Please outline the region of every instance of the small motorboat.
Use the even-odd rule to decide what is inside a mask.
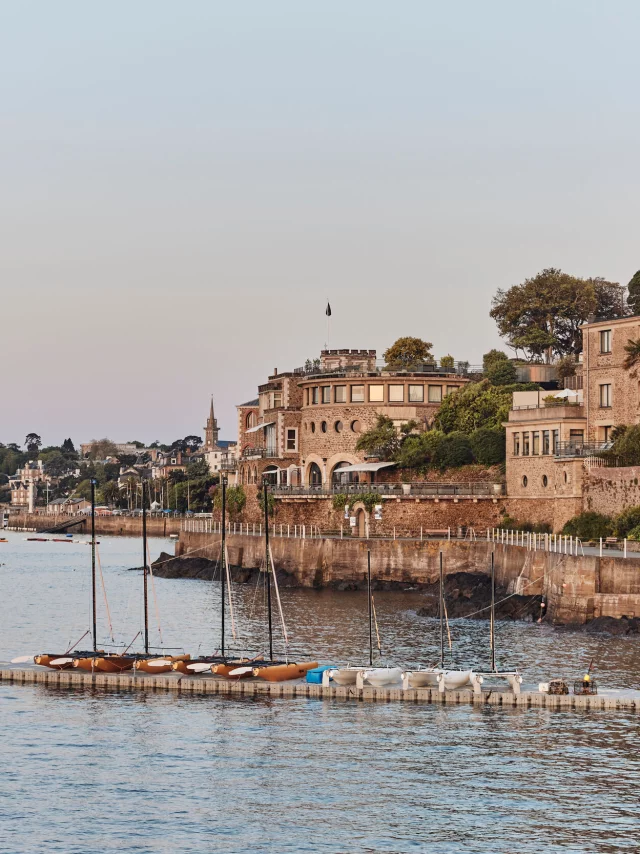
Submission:
[[[134,662],[134,670],[153,674],[169,672],[173,671],[173,665],[178,662],[190,662],[190,654],[184,654],[175,656],[166,656],[151,658],[146,658],[140,659]]]
[[[291,663],[282,662],[278,663],[266,663],[252,668],[252,675],[270,682],[277,682],[290,680],[304,677],[307,671],[318,666],[318,661],[313,662]]]
[[[363,677],[366,682],[375,687],[382,687],[391,684],[400,682],[402,674],[401,668],[397,667],[378,667],[374,668],[368,668],[363,671]]]

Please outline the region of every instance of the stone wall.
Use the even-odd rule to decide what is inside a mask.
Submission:
[[[640,616],[640,567],[636,561],[593,556],[576,557],[490,543],[486,541],[431,541],[342,539],[338,538],[296,539],[276,536],[271,539],[275,568],[290,576],[290,581],[300,586],[321,588],[336,583],[361,584],[366,577],[367,551],[371,551],[374,578],[378,582],[412,586],[430,584],[437,580],[439,572],[439,552],[443,552],[445,574],[460,572],[487,574],[490,570],[491,552],[494,552],[497,583],[515,594],[547,596],[547,617],[556,624],[583,624],[598,616]],[[262,565],[264,557],[264,539],[259,536],[229,535],[228,540],[230,564],[247,569],[256,569]],[[176,555],[208,557],[215,560],[219,557],[220,537],[215,535],[182,533],[176,548]]]
[[[142,517],[102,516],[96,516],[96,533],[104,535],[142,536]],[[32,529],[42,531],[52,527],[70,517],[41,514],[35,514],[21,513],[11,514],[9,523],[12,527]],[[148,516],[147,521],[147,532],[149,537],[161,537],[179,533],[181,521],[179,518]],[[82,525],[69,529],[68,533],[90,533],[90,517],[82,517]]]
[[[640,505],[640,467],[621,467],[619,468],[592,468],[584,480],[584,509],[612,516],[618,514],[628,507]]]

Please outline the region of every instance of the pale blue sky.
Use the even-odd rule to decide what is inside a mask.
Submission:
[[[640,5],[633,2],[323,2],[158,2],[38,2],[0,1],[0,307],[2,350],[0,441],[18,441],[34,429],[50,444],[70,435],[78,442],[105,435],[114,439],[169,440],[202,428],[212,392],[225,438],[235,436],[235,403],[246,401],[274,367],[284,371],[316,356],[325,341],[325,297],[333,304],[332,346],[386,348],[398,335],[417,335],[433,342],[435,352],[473,361],[499,342],[488,314],[492,294],[549,266],[626,282],[640,265],[638,230],[639,166]]]

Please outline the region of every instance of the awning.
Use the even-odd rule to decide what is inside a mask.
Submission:
[[[334,469],[334,474],[339,474],[355,472],[376,472],[381,469],[387,467],[395,466],[396,462],[372,462],[370,463],[364,463],[341,467],[338,469]]]
[[[264,428],[275,425],[275,422],[266,422],[268,423],[263,423],[245,430],[245,434],[253,433],[258,431]]]

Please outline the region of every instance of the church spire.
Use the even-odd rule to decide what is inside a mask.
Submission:
[[[210,450],[218,446],[219,431],[216,419],[214,413],[213,395],[211,398],[210,411],[206,426],[204,431],[205,435],[204,450]]]

